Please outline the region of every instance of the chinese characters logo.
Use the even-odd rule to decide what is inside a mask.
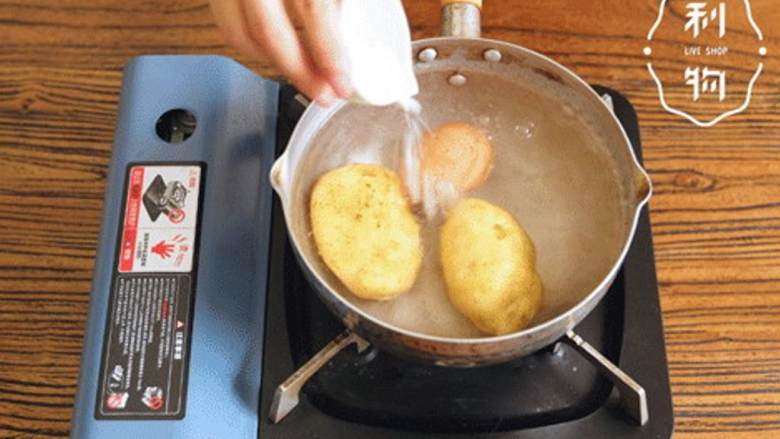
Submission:
[[[749,0],[713,1],[684,1],[662,0],[657,18],[647,35],[648,44],[643,51],[648,60],[646,66],[657,87],[661,104],[666,111],[685,118],[700,127],[711,127],[727,117],[742,112],[748,107],[754,85],[763,70],[762,58],[767,54],[767,48],[762,45],[764,37],[752,16]],[[746,64],[754,68],[749,76],[745,70]],[[682,48],[677,41],[684,41]]]
[[[726,94],[725,72],[705,67],[703,69],[687,67],[685,71],[685,75],[686,85],[692,86],[692,98],[695,102],[699,100],[701,92],[718,92],[719,100],[724,101]]]
[[[725,37],[726,28],[725,24],[726,16],[726,6],[724,2],[719,2],[719,6],[711,9],[709,15],[704,8],[708,6],[706,2],[689,2],[685,7],[689,10],[685,15],[688,19],[683,30],[692,30],[694,38],[698,38],[702,29],[706,29],[713,20],[718,19],[719,38]]]

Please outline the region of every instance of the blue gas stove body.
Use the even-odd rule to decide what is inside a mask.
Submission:
[[[265,307],[268,272],[272,193],[267,177],[274,158],[279,84],[263,79],[230,59],[212,56],[145,56],[134,59],[126,67],[104,206],[103,225],[99,241],[72,430],[73,438],[246,438],[257,437]],[[180,126],[163,116],[180,109]]]

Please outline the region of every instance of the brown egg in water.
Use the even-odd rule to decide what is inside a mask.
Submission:
[[[474,125],[461,122],[455,122],[442,125],[424,135],[420,147],[420,153],[422,174],[431,176],[451,182],[458,190],[463,192],[475,189],[485,182],[493,169],[494,161],[494,148],[482,129]]]

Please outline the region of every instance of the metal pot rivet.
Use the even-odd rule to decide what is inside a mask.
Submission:
[[[491,62],[498,62],[501,60],[502,56],[501,52],[496,49],[488,49],[483,52],[483,57],[486,61]]]
[[[424,62],[431,62],[436,59],[438,54],[435,48],[430,47],[422,50],[418,53],[418,57],[419,61]]]
[[[467,82],[467,78],[463,75],[459,73],[455,73],[448,78],[448,82],[450,85],[457,86],[463,86]]]

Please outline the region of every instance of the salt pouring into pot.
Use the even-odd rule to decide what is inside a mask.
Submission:
[[[421,115],[421,104],[414,98],[420,91],[414,70],[410,30],[402,3],[398,0],[341,0],[338,25],[344,75],[352,91],[349,101],[354,103],[376,106],[398,105],[404,111],[406,123],[398,147],[398,170],[402,177],[409,197],[414,204],[418,205],[426,218],[433,218],[460,196],[460,192],[446,175],[432,176],[426,175],[420,149],[421,142],[425,134],[431,132]],[[369,153],[353,157],[354,162],[382,164],[380,160],[374,160]]]
[[[347,81],[353,92],[350,101],[378,106],[401,104],[406,110],[419,111],[419,105],[411,99],[420,91],[413,69],[411,37],[407,18],[400,0],[341,0],[340,5],[339,30],[340,44],[344,60],[342,66]]]

